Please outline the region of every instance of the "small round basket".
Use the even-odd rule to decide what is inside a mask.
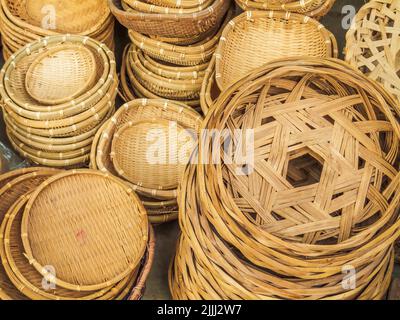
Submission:
[[[377,0],[373,0],[364,5],[357,14],[354,20],[351,28],[348,32],[346,38],[346,61],[372,79],[378,81],[382,85],[400,101],[400,79],[399,75],[400,65],[400,60],[399,41],[395,29],[393,29],[400,11],[400,4],[396,1],[390,2]]]
[[[211,61],[203,81],[200,100],[203,113],[207,113],[214,99],[218,96],[221,89],[225,89],[254,69],[278,58],[289,56],[338,57],[338,49],[336,40],[333,34],[317,21],[304,15],[287,12],[268,11],[247,11],[233,19],[224,29],[214,58]]]
[[[383,299],[389,286],[394,262],[393,247],[400,234],[400,224],[398,208],[400,204],[400,174],[397,167],[400,141],[400,109],[394,97],[379,85],[340,60],[323,58],[292,57],[273,61],[253,71],[231,86],[218,98],[201,128],[225,133],[214,139],[201,139],[199,146],[198,164],[188,166],[181,185],[179,200],[182,235],[170,277],[171,290],[174,298],[189,299]],[[343,286],[343,272],[357,271],[356,284],[349,286]]]

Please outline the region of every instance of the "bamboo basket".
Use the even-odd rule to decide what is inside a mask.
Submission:
[[[118,80],[114,55],[105,45],[87,37],[72,35],[63,35],[44,38],[27,46],[19,51],[10,59],[6,62],[0,74],[0,93],[4,99],[3,116],[7,126],[7,134],[13,146],[20,154],[36,163],[48,166],[63,167],[80,167],[89,161],[90,145],[98,128],[113,114],[118,85]],[[59,78],[61,73],[63,77]]]
[[[230,158],[235,159],[237,142],[227,134],[213,141],[201,141],[198,154],[198,164],[188,167],[179,193],[180,219],[182,234],[175,261],[171,269],[170,284],[173,297],[181,299],[383,299],[389,284],[394,261],[393,246],[400,233],[400,221],[398,217],[400,175],[397,168],[400,137],[399,108],[394,98],[378,84],[337,59],[294,57],[274,61],[253,71],[223,92],[208,114],[201,129],[228,130],[232,135],[236,129],[254,132],[254,141],[249,140],[250,149],[255,157],[245,162],[230,162]],[[356,286],[343,287],[343,266],[357,270]],[[213,159],[213,150],[220,150],[227,142],[233,153]]]
[[[93,0],[82,2],[75,4],[75,0],[67,5],[65,3],[53,0],[47,1],[44,9],[47,9],[44,17],[41,11],[43,2],[31,0],[2,0],[0,14],[0,28],[2,33],[3,51],[6,60],[15,52],[27,44],[38,40],[42,37],[56,35],[62,33],[73,33],[91,37],[103,42],[112,49],[114,48],[114,41],[113,37],[114,25],[114,20],[108,7],[105,0]],[[51,23],[55,21],[55,25],[49,25],[46,29],[42,28],[42,23],[47,21]],[[97,10],[91,10],[94,6]],[[79,19],[75,18],[79,15]]]
[[[183,104],[179,104],[166,100],[141,99],[132,101],[122,106],[110,120],[99,130],[92,148],[91,157],[91,167],[102,171],[111,174],[118,176],[119,174],[113,163],[112,157],[123,156],[116,149],[112,150],[115,134],[125,125],[130,123],[133,125],[138,122],[160,121],[164,123],[167,121],[172,121],[184,128],[197,131],[203,118],[196,111]],[[150,221],[156,224],[160,224],[177,218],[177,210],[176,201],[177,193],[176,186],[172,188],[147,187],[137,181],[134,183],[125,179],[126,183],[132,187],[140,195],[143,204],[149,212]],[[149,172],[157,172],[157,164],[150,167],[146,174],[156,184],[160,182],[154,178]],[[144,158],[135,153],[136,162]],[[134,142],[135,140],[130,139],[128,140]],[[129,141],[125,139],[120,141]],[[148,166],[145,162],[143,165]]]
[[[203,11],[209,7],[213,4],[214,0],[208,0],[203,3],[198,5],[194,7],[180,8],[171,7],[167,6],[161,6],[153,3],[147,3],[146,1],[134,0],[122,0],[122,5],[125,11],[130,12],[138,12],[158,14],[194,14]]]
[[[28,192],[32,191],[50,175],[57,173],[58,171],[51,169],[43,169],[32,167],[33,168],[28,168],[16,170],[9,172],[0,176],[0,223],[4,220],[9,209],[18,199],[21,196]],[[2,263],[0,265],[0,300],[18,299],[27,299],[12,283],[8,277]],[[3,256],[2,252],[4,247],[0,244],[0,253],[3,262]],[[3,244],[3,232],[0,232],[0,236],[1,244]]]
[[[173,0],[146,0],[147,4],[148,3],[165,7],[174,8],[190,8],[197,7],[202,4],[207,2],[207,0],[183,0],[179,1]]]
[[[24,250],[21,238],[21,223],[24,210],[33,192],[52,176],[62,171],[49,168],[34,168],[16,170],[0,176],[0,221],[2,221],[0,231],[0,254],[2,261],[0,268],[0,299],[13,299],[24,300],[28,299],[39,300],[87,300],[91,299],[104,300],[122,300],[131,295],[131,299],[139,299],[144,290],[144,285],[153,261],[155,244],[154,233],[150,226],[147,248],[139,267],[121,281],[104,289],[92,292],[73,291],[59,287],[55,289],[44,290],[42,285],[43,277],[29,262],[23,254]]]
[[[164,99],[166,98],[155,93],[147,88],[144,84],[143,79],[138,79],[132,69],[130,61],[129,52],[130,44],[125,49],[123,55],[120,78],[121,89],[121,93],[122,99],[126,102],[132,101],[137,98],[160,99]],[[183,103],[194,108],[195,110],[199,111],[200,101],[198,98],[191,100],[185,100],[181,98],[175,99],[168,99],[174,103]],[[175,68],[175,72],[178,70],[184,70],[184,72],[189,69],[193,70],[201,66],[186,67],[169,65],[165,64],[164,66],[168,73]],[[171,97],[171,93],[169,96]]]
[[[145,67],[143,59],[140,59],[141,54],[140,49],[132,45],[129,51],[129,63],[135,77],[141,84],[156,95],[167,99],[180,100],[182,101],[195,100],[199,98],[199,93],[201,88],[202,78],[194,78],[192,73],[192,78],[182,79],[174,79],[157,74]],[[178,72],[178,73],[180,77],[180,72]]]
[[[34,191],[27,204],[24,211],[21,224],[21,234],[24,250],[31,265],[43,276],[47,274],[43,267],[42,262],[50,263],[57,269],[57,276],[53,279],[60,287],[74,291],[83,292],[100,290],[116,284],[137,269],[145,253],[148,236],[147,214],[136,195],[123,183],[119,180],[96,171],[88,170],[73,170],[55,176],[49,179]],[[63,252],[61,256],[56,244],[62,233],[61,229],[64,233]],[[42,219],[45,212],[48,214],[45,220],[52,219],[51,228],[43,228]],[[58,195],[58,200],[49,202],[49,198],[55,191]],[[51,246],[42,246],[45,239],[54,239]],[[91,272],[94,267],[104,270],[101,274]],[[53,215],[48,215],[49,211],[46,207],[51,204]],[[112,208],[108,205],[113,202]]]
[[[177,203],[176,199],[170,200],[156,200],[141,196],[140,197],[143,205],[146,209],[149,217],[149,221],[155,225],[162,224],[167,222],[172,221],[177,219],[178,212]],[[96,160],[98,150],[98,145],[99,141],[102,136],[104,131],[108,125],[107,121],[98,131],[95,137],[93,142],[92,147],[90,158],[90,168],[95,170],[99,169],[97,165]],[[111,160],[108,160],[109,170],[114,170],[111,164]],[[99,152],[102,153],[101,149]]]
[[[127,28],[143,34],[169,37],[190,38],[205,33],[219,24],[222,20],[230,5],[230,1],[222,0],[215,0],[212,5],[201,11],[190,14],[159,14],[134,11],[129,12],[124,10],[120,0],[109,0],[109,4],[111,11],[118,21]]]
[[[129,36],[133,44],[149,56],[158,60],[178,65],[187,66],[193,66],[206,63],[211,57],[215,50],[222,31],[222,29],[213,36],[191,46],[171,44],[155,40],[147,36],[129,29]]]
[[[285,11],[304,14],[311,17],[318,19],[322,17],[328,13],[334,4],[335,0],[294,0],[275,0],[271,1],[265,0],[235,0],[238,5],[245,11],[250,10],[264,10]]]
[[[264,64],[281,57],[292,56],[337,57],[338,51],[336,39],[322,24],[311,18],[303,15],[286,12],[262,11],[257,12],[247,11],[232,20],[224,29],[215,56],[206,73],[201,91],[201,106],[204,113],[210,108],[211,96],[218,96],[218,91],[227,87],[244,76],[248,72]],[[214,89],[214,82],[218,84],[219,90]]]
[[[372,79],[380,83],[391,93],[398,99],[400,99],[400,88],[398,48],[398,37],[394,35],[395,31],[393,27],[400,13],[400,4],[396,1],[387,1],[373,0],[364,5],[357,14],[351,27],[346,36],[346,61],[354,67],[362,72]]]

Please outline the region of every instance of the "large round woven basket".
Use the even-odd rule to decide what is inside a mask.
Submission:
[[[315,58],[294,57],[275,61],[255,70],[224,91],[208,114],[202,128],[222,133],[214,139],[204,139],[199,142],[198,165],[188,166],[180,193],[180,223],[183,233],[170,276],[171,290],[174,298],[187,299],[382,299],[389,285],[393,266],[393,246],[400,233],[400,222],[397,211],[400,201],[398,162],[400,135],[400,110],[395,99],[378,84],[339,60]],[[354,271],[357,278],[355,282],[344,282],[343,273]]]
[[[270,0],[235,0],[238,5],[244,10],[267,10],[286,11],[304,14],[311,17],[317,18],[317,19],[327,14],[334,4],[336,0]]]
[[[25,45],[46,36],[69,33],[78,34],[91,37],[106,44],[109,48],[114,49],[114,19],[107,5],[107,0],[72,1],[40,0],[2,0],[0,12],[0,29],[2,34],[3,54],[6,59]]]
[[[357,14],[354,20],[351,28],[348,32],[346,38],[346,61],[372,79],[379,82],[391,93],[400,99],[400,82],[399,71],[400,67],[399,42],[394,26],[400,13],[400,3],[396,1],[387,1],[373,0],[364,5]]]
[[[143,34],[169,37],[184,38],[191,38],[207,32],[220,24],[225,14],[230,6],[230,1],[222,0],[215,0],[206,8],[200,11],[193,13],[156,13],[142,12],[134,10],[125,10],[122,5],[122,0],[108,0],[111,11],[119,22],[127,28]]]
[[[207,113],[211,103],[218,95],[218,91],[225,89],[254,69],[277,58],[296,56],[329,57],[338,57],[337,43],[333,34],[317,21],[304,15],[286,12],[246,11],[229,22],[223,31],[214,59],[212,59],[204,77],[201,92],[201,107],[204,113]]]

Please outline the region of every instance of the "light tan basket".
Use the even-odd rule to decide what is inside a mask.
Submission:
[[[88,161],[90,152],[90,144],[97,130],[114,111],[115,98],[117,94],[118,80],[114,55],[105,45],[87,37],[72,35],[46,37],[22,49],[6,62],[0,74],[0,92],[4,100],[4,110],[3,115],[8,128],[7,133],[13,146],[20,154],[36,163],[48,166],[65,167],[78,167],[84,165]],[[49,72],[52,76],[51,81],[47,75]],[[62,73],[53,70],[67,70]],[[45,62],[50,59],[51,63]]]
[[[61,287],[75,291],[93,291],[103,289],[119,282],[135,270],[144,255],[148,237],[147,215],[137,196],[125,185],[119,180],[96,171],[88,170],[73,170],[55,176],[49,179],[35,191],[26,206],[23,216],[21,230],[21,235],[26,255],[32,266],[45,277],[48,273],[42,267],[50,263],[57,271],[57,277],[51,281]],[[50,228],[43,227],[42,220],[46,212],[46,221],[52,220]],[[50,200],[55,191],[58,200]],[[50,204],[52,208],[50,217],[47,208]],[[100,269],[104,272],[92,272]],[[56,247],[62,245],[62,250]]]
[[[247,11],[232,20],[224,29],[215,56],[215,68],[213,60],[203,82],[201,102],[203,113],[209,109],[214,80],[220,89],[225,89],[254,69],[278,58],[292,56],[337,57],[338,53],[336,38],[317,21],[307,16],[287,12],[265,11]],[[212,77],[215,71],[215,78]]]
[[[6,60],[14,53],[27,44],[38,40],[42,37],[71,32],[80,34],[84,36],[89,36],[103,42],[112,49],[114,48],[114,40],[113,36],[114,26],[114,20],[104,0],[94,0],[86,1],[76,6],[69,2],[61,2],[57,1],[53,3],[45,2],[48,4],[44,9],[48,10],[45,15],[44,19],[39,17],[40,13],[38,11],[41,7],[42,1],[28,0],[2,0],[0,14],[0,27],[2,35],[3,49],[3,53]],[[29,5],[29,10],[33,17],[28,16],[27,5]],[[88,10],[92,6],[96,6],[96,10]],[[42,28],[42,23],[46,24],[46,28]],[[66,28],[60,31],[57,27]],[[57,20],[54,25],[54,18]],[[53,26],[57,30],[52,30]],[[76,16],[80,17],[78,20]]]
[[[133,183],[149,189],[168,190],[177,188],[180,179],[185,166],[189,160],[190,154],[196,145],[197,132],[194,137],[190,136],[185,136],[186,140],[180,139],[185,133],[185,128],[179,125],[174,125],[166,120],[154,119],[156,120],[145,120],[134,122],[128,122],[115,132],[112,144],[111,158],[115,169],[120,176]],[[151,151],[155,146],[158,154],[153,154],[154,159],[151,160]],[[188,146],[186,154],[181,154],[181,148]],[[172,130],[176,130],[176,139],[173,138],[170,132]]]
[[[346,61],[372,79],[379,82],[391,93],[399,100],[400,98],[400,83],[399,70],[400,66],[399,51],[399,40],[395,30],[394,26],[400,13],[400,3],[397,1],[390,1],[372,0],[363,6],[357,14],[354,20],[351,28],[346,35]]]
[[[206,9],[213,4],[214,0],[207,0],[203,3],[199,4],[194,7],[180,8],[160,6],[152,3],[147,3],[146,0],[141,1],[139,0],[122,0],[122,5],[127,12],[133,12],[137,11],[145,13],[162,14],[179,14],[183,15],[188,14],[194,14],[201,11]]]
[[[207,32],[221,23],[225,14],[231,5],[230,1],[222,0],[214,0],[212,5],[203,10],[196,13],[188,14],[159,14],[134,11],[129,12],[124,10],[120,0],[109,0],[109,4],[111,11],[120,23],[128,29],[137,31],[142,34],[153,35],[157,35],[167,37],[190,38]]]
[[[64,46],[58,46],[54,47],[35,58],[27,71],[25,79],[25,86],[28,94],[40,103],[51,105],[61,104],[76,98],[92,87],[96,77],[96,63],[94,55],[89,49],[79,45],[68,45]],[[62,83],[60,83],[60,73],[62,73]]]
[[[393,269],[393,246],[400,233],[400,223],[398,209],[400,202],[400,174],[397,167],[400,141],[400,109],[393,96],[377,83],[369,79],[338,59],[293,57],[274,61],[255,70],[225,90],[209,112],[202,128],[231,132],[218,139],[200,143],[198,164],[187,168],[180,191],[180,225],[183,233],[175,262],[171,270],[171,290],[174,298],[192,299],[383,299],[390,282],[390,276]],[[248,150],[242,143],[240,148],[230,139],[236,130],[254,132],[254,141],[249,141],[251,153],[245,162],[232,162],[239,151]],[[357,272],[356,286],[347,290],[343,286],[343,266],[352,266]],[[215,158],[214,150],[220,150],[224,147],[233,153]]]
[[[63,33],[80,33],[99,29],[105,22],[110,13],[106,0],[87,0],[83,1],[77,0],[62,1],[54,0],[8,0],[8,4],[12,7],[14,15],[36,26],[41,27],[45,25],[58,32]]]
[[[238,5],[244,10],[264,10],[285,11],[299,13],[304,14],[311,17],[319,18],[327,14],[334,4],[336,0],[270,0],[235,0]]]
[[[126,124],[130,122],[133,124],[138,121],[152,121],[155,119],[163,121],[173,121],[185,128],[193,129],[197,132],[203,118],[192,109],[185,105],[176,103],[166,100],[154,100],[142,99],[129,102],[120,108],[117,112],[99,131],[96,136],[91,153],[91,167],[113,175],[118,175],[111,158],[112,145],[114,134]],[[166,190],[146,188],[140,185],[126,182],[141,195],[142,202],[148,211],[151,223],[158,224],[173,220],[177,218],[177,208],[176,201],[177,193],[176,189],[170,190]],[[157,179],[153,181],[157,184]]]
[[[33,167],[33,168],[20,169],[9,172],[0,176],[0,223],[4,220],[8,211],[18,199],[21,196],[28,192],[32,191],[52,174],[56,174],[58,171],[51,169]],[[8,277],[6,272],[2,263],[0,265],[0,299],[27,299],[13,284]],[[3,232],[0,232],[0,255],[4,261],[2,253],[4,248],[3,243]]]
[[[221,90],[225,89],[251,71],[269,61],[288,55],[322,57],[338,57],[338,50],[336,40],[333,34],[327,30],[324,26],[315,20],[302,15],[280,12],[259,12],[247,11],[229,22],[223,31],[216,55],[216,81]]]

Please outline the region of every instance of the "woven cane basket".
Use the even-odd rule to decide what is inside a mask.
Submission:
[[[180,194],[180,224],[183,232],[170,276],[171,291],[175,299],[383,299],[389,285],[394,261],[393,246],[400,233],[400,223],[397,210],[400,203],[400,175],[397,168],[400,141],[399,108],[394,98],[378,84],[339,60],[316,58],[294,57],[274,61],[255,70],[224,91],[208,114],[202,129],[226,130],[216,139],[202,139],[199,144],[198,165],[189,166],[184,176]],[[348,286],[343,284],[343,270],[357,270],[356,284]],[[213,153],[223,148],[225,153]],[[238,129],[243,135],[236,137]],[[242,153],[239,159],[236,152]]]
[[[396,31],[393,27],[400,16],[400,3],[397,1],[384,1],[374,0],[364,5],[357,14],[354,20],[353,24],[346,37],[346,61],[372,79],[379,82],[391,93],[395,95],[397,99],[400,99],[400,79],[399,75],[400,61],[398,38]]]
[[[134,10],[125,10],[122,5],[123,1],[119,0],[108,0],[111,11],[119,22],[127,28],[133,30],[142,34],[164,36],[165,37],[190,38],[207,32],[211,29],[220,24],[230,5],[230,1],[222,0],[215,0],[206,8],[200,11],[192,13],[153,13]]]
[[[46,36],[67,33],[79,34],[84,36],[88,36],[103,42],[112,49],[114,48],[114,20],[108,7],[106,0],[73,1],[39,0],[2,0],[0,14],[0,27],[2,35],[3,53],[6,59],[25,45]]]
[[[119,180],[96,171],[86,170],[72,171],[53,176],[35,190],[25,208],[21,224],[21,234],[23,246],[30,264],[45,277],[46,273],[42,266],[51,264],[57,271],[56,282],[58,286],[75,291],[91,291],[100,290],[115,284],[123,279],[138,268],[139,263],[144,255],[148,237],[147,215],[139,200],[132,190]],[[43,228],[43,220],[44,215],[53,222],[49,228]],[[100,274],[91,271],[100,268],[104,271]],[[56,200],[51,198],[54,193],[58,195]],[[64,248],[61,252],[56,246],[60,245]],[[53,239],[51,247],[47,239]],[[53,209],[48,211],[49,204]],[[60,242],[55,239],[65,239]]]
[[[24,157],[29,159],[36,163],[48,166],[63,167],[82,166],[88,162],[92,140],[97,130],[114,111],[115,98],[117,94],[118,80],[114,55],[105,45],[87,37],[71,35],[48,37],[28,45],[19,51],[5,63],[0,75],[0,92],[4,100],[3,115],[7,129],[7,134],[13,147]]]
[[[79,291],[66,289],[59,286],[44,286],[43,279],[50,285],[52,280],[51,276],[46,278],[33,267],[25,256],[21,234],[21,224],[24,212],[33,192],[46,186],[49,178],[62,171],[49,168],[34,168],[16,170],[0,176],[0,254],[1,258],[0,271],[0,299],[37,300],[90,300],[94,299],[101,300],[119,300],[128,298],[135,300],[140,299],[145,287],[145,283],[153,262],[155,242],[153,228],[149,228],[149,238],[146,248],[146,252],[137,268],[116,284],[96,291]],[[72,171],[66,175],[75,175]],[[84,234],[82,232],[78,232],[79,237]]]
[[[91,167],[123,178],[141,197],[143,204],[147,208],[151,223],[161,223],[177,218],[176,207],[177,187],[183,168],[184,157],[179,161],[170,161],[171,156],[175,157],[175,151],[182,150],[182,140],[187,148],[185,153],[188,157],[197,139],[198,130],[203,119],[197,112],[185,105],[159,99],[142,99],[131,101],[119,109],[113,117],[100,130],[95,139],[91,154]],[[147,157],[150,146],[147,140],[148,136],[154,142],[155,137],[164,137],[163,148],[168,154],[168,161],[157,164]],[[189,135],[179,135],[185,139],[172,139],[170,132],[171,125],[175,126],[176,132],[187,133],[180,130],[185,129]],[[155,135],[151,138],[151,133]]]
[[[244,10],[267,10],[282,11],[286,11],[304,14],[311,17],[317,18],[317,19],[327,14],[335,3],[335,0],[272,0],[235,0],[238,5]]]
[[[286,12],[278,12],[248,11],[231,20],[223,31],[215,56],[211,61],[203,82],[201,92],[201,105],[203,112],[207,113],[211,103],[218,95],[218,91],[227,88],[250,71],[274,59],[291,56],[338,57],[337,43],[333,34],[317,21],[307,16]]]

